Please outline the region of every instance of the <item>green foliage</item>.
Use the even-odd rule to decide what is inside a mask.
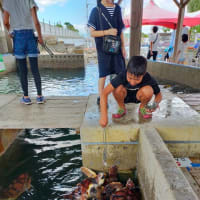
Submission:
[[[59,27],[64,27],[59,23],[57,23],[56,26]]]
[[[80,32],[78,31],[80,30],[76,29],[75,28],[71,23],[67,22],[64,23],[67,28],[67,29],[71,30],[75,32]]]
[[[162,29],[164,33],[170,32],[170,29],[165,27],[162,28]]]
[[[142,37],[144,38],[148,38],[148,34],[142,33]]]
[[[190,0],[189,4],[188,5],[188,11],[190,12],[194,12],[200,10],[200,0]]]

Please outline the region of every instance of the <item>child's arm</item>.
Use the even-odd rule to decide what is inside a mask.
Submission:
[[[151,40],[150,45],[150,55],[153,55],[153,50],[152,52],[153,46],[153,42]]]
[[[113,28],[112,28],[105,30],[98,30],[98,31],[91,27],[90,28],[90,33],[91,37],[102,37],[106,35],[111,35],[116,36],[117,34],[117,29]]]
[[[126,58],[126,52],[125,48],[124,35],[122,30],[120,37],[121,39],[121,48],[123,57]]]
[[[4,10],[4,14],[3,21],[5,26],[8,31],[10,30],[10,24],[9,20],[10,16],[8,12]]]
[[[37,16],[37,10],[36,9],[38,8],[34,7],[31,9],[31,12],[35,26],[36,29],[38,34],[38,40],[40,44],[43,44],[43,40],[42,36],[40,23]]]
[[[182,51],[178,50],[176,58],[176,62],[178,62],[178,59],[181,52]]]
[[[105,88],[104,89],[102,94],[100,98],[100,108],[101,114],[100,118],[99,123],[103,128],[107,126],[108,120],[107,106],[108,96],[110,93],[114,91],[114,86],[113,88],[112,84],[107,84],[109,85]]]
[[[153,104],[149,106],[147,104],[147,108],[148,108],[150,112],[154,112],[159,106],[159,102],[160,103],[162,99],[162,95],[160,91],[155,97]]]
[[[162,99],[162,95],[160,91],[155,97],[154,102],[156,102],[158,105],[160,103]]]

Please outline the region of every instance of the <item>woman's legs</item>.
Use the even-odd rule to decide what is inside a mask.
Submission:
[[[159,51],[153,51],[153,61],[156,61],[157,56],[158,52]]]
[[[151,54],[149,49],[147,56],[147,59],[150,59],[152,55]]]
[[[16,59],[17,64],[20,77],[21,86],[24,94],[25,99],[26,98],[28,98],[28,83],[27,72],[28,74],[27,67],[27,63],[26,58],[22,59]]]
[[[38,67],[38,58],[36,57],[29,57],[29,61],[30,63],[31,69],[34,79],[37,90],[37,94],[38,96],[42,96],[41,85],[41,79]]]

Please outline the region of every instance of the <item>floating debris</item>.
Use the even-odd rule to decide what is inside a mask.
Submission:
[[[81,167],[81,171],[88,177],[76,186],[78,187],[71,193],[63,196],[64,199],[75,200],[139,200],[141,199],[141,195],[139,189],[135,185],[133,181],[129,178],[124,186],[118,179],[118,168],[117,166],[113,166],[109,169],[108,174],[101,172],[97,174],[93,171],[85,167]]]

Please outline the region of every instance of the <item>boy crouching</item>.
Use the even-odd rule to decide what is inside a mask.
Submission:
[[[147,72],[146,73],[147,67],[147,60],[142,56],[133,56],[129,62],[126,70],[122,72],[114,78],[111,82],[103,91],[100,102],[100,106],[101,114],[99,123],[102,127],[106,127],[108,122],[107,103],[108,99],[108,95],[112,92],[114,97],[117,102],[119,107],[118,112],[112,115],[113,118],[121,118],[127,113],[125,105],[127,103],[140,103],[139,112],[141,116],[145,119],[151,118],[153,112],[157,109],[159,104],[162,99],[162,95],[161,94],[160,89],[155,79]],[[154,103],[150,106],[147,105],[149,102],[155,93]]]

